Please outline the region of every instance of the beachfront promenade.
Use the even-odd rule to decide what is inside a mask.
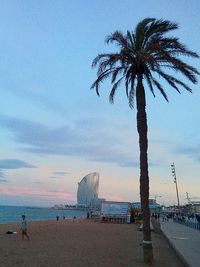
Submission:
[[[200,230],[194,229],[184,225],[183,225],[170,220],[165,222],[161,222],[161,229],[164,234],[167,238],[171,244],[187,266],[192,267],[199,267],[200,265]]]

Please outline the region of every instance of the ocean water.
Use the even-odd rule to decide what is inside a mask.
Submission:
[[[0,224],[13,223],[22,221],[21,220],[21,214],[25,214],[28,221],[32,221],[51,220],[56,220],[56,216],[59,216],[61,220],[62,220],[64,215],[66,219],[74,218],[75,215],[77,219],[78,218],[86,218],[86,213],[88,212],[81,210],[56,210],[48,208],[29,207],[7,206],[0,206]]]

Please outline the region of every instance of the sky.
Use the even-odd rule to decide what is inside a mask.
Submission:
[[[59,203],[76,204],[77,183],[86,175],[92,172],[100,172],[99,197],[119,201],[139,201],[139,161],[138,134],[136,128],[136,110],[129,108],[123,85],[118,91],[113,106],[108,101],[110,82],[106,81],[101,88],[99,97],[90,88],[96,77],[96,69],[91,68],[92,60],[100,53],[117,51],[115,45],[105,45],[105,37],[118,29],[124,33],[128,30],[133,31],[138,22],[147,17],[170,20],[179,23],[179,29],[170,34],[176,36],[189,48],[200,54],[200,2],[196,0],[175,0],[171,1],[157,0],[74,0],[34,0],[0,0],[0,197],[0,205],[24,205],[49,207]],[[192,94],[182,90],[180,95],[166,84],[162,83],[169,99],[169,104],[157,91],[155,99],[146,87],[148,121],[150,198],[156,198],[159,204],[170,205],[177,204],[176,192],[171,170],[171,163],[175,164],[181,205],[187,203],[186,191],[193,201],[200,196],[200,113],[200,84],[194,85],[189,84],[193,90]],[[186,61],[200,70],[200,60],[187,58]]]

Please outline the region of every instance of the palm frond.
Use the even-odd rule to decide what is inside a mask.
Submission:
[[[158,81],[153,78],[152,79],[153,82],[157,88],[161,93],[167,102],[168,102],[168,98],[164,90]]]
[[[145,34],[144,42],[143,43],[143,47],[145,47],[151,37],[152,40],[152,38],[156,39],[161,36],[165,33],[178,28],[178,24],[176,23],[171,22],[166,20],[156,20],[152,21],[147,30]]]
[[[129,93],[129,85],[131,82],[131,77],[128,76],[125,80],[126,80],[125,85],[126,91],[126,95],[128,99]]]
[[[129,97],[129,85],[132,81],[132,77],[134,77],[134,80],[136,75],[135,68],[135,66],[134,65],[132,66],[131,67],[126,69],[125,77],[126,83],[125,81],[126,93],[127,97]]]
[[[159,45],[160,49],[167,51],[170,54],[177,54],[181,55],[195,58],[199,58],[199,55],[195,52],[188,49],[184,44],[180,43],[178,38],[163,38],[163,37],[156,40],[154,41]]]
[[[168,64],[168,68],[171,64],[171,68],[172,68],[180,72],[186,77],[193,83],[197,83],[197,78],[195,74],[200,74],[198,70],[195,68],[185,63],[181,60],[175,57],[171,56],[166,52],[163,52],[162,55],[158,56],[157,59],[159,61],[162,63],[166,62]]]
[[[177,88],[176,84],[180,85],[188,91],[192,93],[192,89],[183,82],[178,79],[177,79],[174,77],[159,70],[156,70],[157,73],[162,77],[174,88],[180,93],[181,93],[179,89]]]
[[[144,73],[146,80],[151,92],[155,98],[154,88],[153,90],[152,81],[152,77],[151,73],[148,68],[148,67],[145,66],[145,70]]]
[[[105,38],[105,43],[107,44],[115,42],[115,43],[121,47],[123,47],[127,46],[127,39],[125,35],[119,31],[115,31],[113,34],[109,35]]]
[[[145,39],[145,33],[148,29],[148,24],[149,24],[155,21],[157,19],[153,18],[146,18],[139,23],[137,25],[135,29],[135,35],[136,43],[135,41],[136,50],[140,50],[142,48],[144,39]]]
[[[168,82],[168,84],[172,87],[179,93],[180,93],[180,91],[176,85],[175,80],[172,76],[166,74],[160,70],[156,70],[157,73]]]
[[[99,95],[99,89],[100,83],[101,83],[106,79],[112,74],[112,71],[110,70],[106,70],[108,71],[105,71],[100,75],[98,77],[93,84],[92,83],[91,89],[94,89],[95,87],[96,91],[96,92],[99,97],[100,93]]]
[[[106,53],[108,54],[98,54],[94,59],[92,62],[92,68],[96,67],[97,64],[101,63],[101,61],[106,60],[104,59],[110,56],[110,54]]]
[[[134,108],[134,104],[135,92],[135,88],[134,86],[136,75],[133,75],[131,78],[131,82],[130,80],[131,84],[131,88],[128,96],[129,103],[129,107],[132,109]]]
[[[132,48],[135,48],[135,37],[134,33],[132,33],[129,31],[127,31],[127,39],[130,44]]]
[[[115,82],[111,90],[109,97],[109,101],[110,103],[114,103],[114,97],[117,89],[120,85],[120,84],[124,77],[122,77],[116,82]]]
[[[112,76],[111,83],[114,83],[117,77],[124,69],[123,67],[116,67],[112,72]]]
[[[170,31],[174,30],[178,28],[178,24],[174,22],[168,21],[169,20],[158,19],[160,20],[155,20],[151,25],[149,28],[148,32],[146,33],[149,35],[156,35],[154,34],[162,35]]]

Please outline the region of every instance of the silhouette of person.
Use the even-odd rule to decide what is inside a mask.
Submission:
[[[30,239],[30,238],[27,232],[27,223],[25,215],[22,215],[21,227],[22,235],[22,239],[23,241],[25,236],[29,241]]]

